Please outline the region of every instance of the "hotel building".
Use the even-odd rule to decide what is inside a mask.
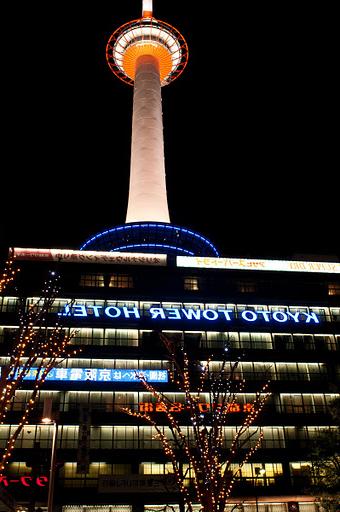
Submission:
[[[290,504],[298,505],[301,512],[317,512],[317,503],[309,491],[311,469],[309,457],[311,442],[322,429],[334,427],[328,408],[330,402],[339,395],[339,348],[340,344],[339,263],[190,257],[149,254],[31,249],[16,248],[14,252],[21,268],[20,289],[25,291],[24,300],[28,306],[39,297],[39,285],[50,270],[62,275],[63,295],[55,301],[50,316],[52,326],[59,314],[65,329],[78,329],[72,344],[82,348],[82,353],[62,363],[45,382],[37,408],[19,438],[9,466],[11,478],[34,474],[48,475],[54,426],[41,425],[44,403],[50,398],[57,425],[54,508],[66,512],[97,511],[110,512],[138,512],[161,509],[162,505],[179,503],[176,491],[163,485],[165,476],[171,473],[171,464],[165,457],[159,441],[153,438],[152,427],[122,412],[121,408],[127,406],[137,411],[155,401],[136,377],[136,370],[144,370],[149,379],[175,402],[183,403],[183,394],[177,392],[168,379],[168,364],[158,336],[159,331],[178,338],[202,361],[211,353],[217,363],[226,345],[230,348],[230,361],[240,360],[236,376],[246,379],[244,393],[238,395],[232,422],[225,427],[226,447],[243,419],[243,411],[252,400],[263,382],[269,379],[272,394],[256,424],[265,435],[262,446],[242,469],[230,502],[243,504],[244,510],[260,512],[287,511]],[[7,346],[16,325],[20,297],[13,295],[1,298],[0,328],[2,364],[6,362]],[[37,506],[45,507],[47,489],[37,486],[33,489],[14,483],[7,487],[19,504],[26,507],[33,496]],[[13,426],[28,397],[30,383],[28,379],[16,395],[9,418]],[[2,447],[8,435],[10,424],[0,427]],[[156,421],[166,423],[160,412]]]

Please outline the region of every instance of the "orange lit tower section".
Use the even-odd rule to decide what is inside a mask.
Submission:
[[[128,23],[117,29],[110,38],[107,47],[107,61],[112,71],[123,81],[134,85],[130,180],[129,197],[126,222],[154,221],[165,222],[170,222],[166,189],[164,157],[161,87],[166,85],[178,77],[187,63],[188,53],[187,45],[182,35],[173,27],[161,21],[156,20],[153,16],[151,0],[144,0],[142,18]]]
[[[161,88],[170,83],[182,73],[188,61],[188,48],[185,39],[174,27],[153,17],[152,0],[143,0],[142,18],[127,23],[115,30],[109,39],[106,50],[106,56],[109,67],[118,78],[134,87],[129,195],[126,222],[123,226],[118,226],[97,234],[84,243],[81,249],[119,251],[146,252],[211,256],[219,256],[218,251],[209,240],[194,231],[170,224],[170,218],[167,198],[164,150]]]

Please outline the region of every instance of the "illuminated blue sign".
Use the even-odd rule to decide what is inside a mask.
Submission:
[[[79,381],[108,382],[137,382],[140,380],[140,376],[143,375],[148,382],[161,382],[168,383],[168,374],[167,370],[149,370],[127,369],[108,369],[86,368],[53,368],[49,373],[46,378],[47,381]],[[39,368],[32,367],[28,372],[24,379],[25,380],[35,380]]]
[[[232,322],[235,318],[239,318],[247,322],[254,322],[258,321],[284,323],[288,322],[299,323],[320,323],[319,319],[316,313],[296,310],[292,311],[286,310],[285,311],[253,310],[245,310],[238,312],[236,317],[234,310],[228,309],[210,309],[176,308],[150,307],[144,316],[153,320],[167,320],[218,321]],[[61,316],[85,317],[115,319],[141,319],[141,311],[136,307],[126,307],[93,305],[75,304],[71,306],[65,305],[63,311],[58,314]]]

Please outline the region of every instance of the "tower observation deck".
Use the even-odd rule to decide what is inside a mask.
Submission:
[[[161,88],[169,84],[181,74],[188,62],[188,49],[186,41],[179,31],[170,25],[153,17],[152,0],[143,0],[142,18],[127,23],[115,30],[108,40],[106,51],[106,59],[111,70],[120,80],[134,87],[133,103],[131,154],[129,194],[126,223],[95,235],[85,242],[81,249],[93,250],[153,252],[209,256],[219,256],[218,251],[210,241],[194,231],[170,224],[170,218],[167,198],[163,132]]]

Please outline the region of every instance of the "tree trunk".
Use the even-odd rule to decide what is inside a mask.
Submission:
[[[183,499],[181,498],[180,497],[179,508],[179,512],[185,512],[185,503]]]

